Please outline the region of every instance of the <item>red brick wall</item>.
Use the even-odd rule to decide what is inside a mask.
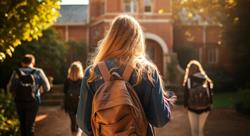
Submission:
[[[107,6],[106,11],[106,12],[111,13],[116,13],[124,11],[123,10],[122,4],[120,0],[106,0],[107,4],[106,2],[106,8]]]
[[[167,12],[168,13],[172,11],[171,6],[171,0],[153,0],[154,4],[153,2],[153,12],[158,13],[160,9],[161,11],[163,8],[165,14]]]
[[[95,18],[99,16],[104,14],[105,7],[105,3],[104,5],[105,1],[103,0],[90,0],[89,3],[89,12],[90,12],[89,14],[91,18]]]
[[[167,45],[169,49],[172,49],[173,45],[173,25],[169,23],[157,23],[151,22],[153,23],[141,23],[142,26],[144,31],[147,32],[153,33],[157,35],[163,39]]]
[[[144,13],[144,0],[137,0],[137,12],[130,14],[133,16],[139,21],[143,28],[144,32],[154,34],[158,36],[165,42],[171,52],[173,46],[173,29],[172,18],[171,14],[164,14],[167,13],[171,13],[171,0],[153,0],[152,9],[152,13]],[[89,5],[91,11],[90,16],[90,31],[89,35],[90,39],[89,38],[90,52],[94,51],[94,50],[97,45],[98,41],[104,37],[106,31],[109,27],[112,19],[118,15],[123,13],[123,0],[91,0]],[[155,41],[151,40],[147,40],[147,46],[154,48],[154,60],[153,60],[158,67],[161,73],[163,73],[163,52],[160,45]],[[95,10],[98,10],[96,4],[101,1],[106,2],[105,5],[104,15],[96,16],[97,15]],[[159,10],[163,10],[163,14],[159,14]]]
[[[96,25],[90,27],[90,31],[89,35],[90,33],[89,37],[90,42],[89,45],[90,43],[90,48],[93,48],[97,47],[97,42],[98,44],[99,40],[103,39],[105,31],[105,26],[107,25],[103,22],[101,23],[100,23]]]
[[[68,26],[68,36],[68,40],[77,41],[82,41],[87,42],[87,27],[89,26],[85,25],[76,25],[72,26]],[[66,26],[61,25],[59,26],[53,26],[57,31],[59,35],[59,37],[63,39],[64,40],[66,40],[67,39],[66,36],[67,38],[66,30],[67,30]]]
[[[65,26],[53,26],[57,32],[60,38],[64,40],[65,40]]]
[[[69,33],[68,37],[69,35],[69,40],[78,41],[85,41],[86,43],[87,39],[87,26],[68,26]]]

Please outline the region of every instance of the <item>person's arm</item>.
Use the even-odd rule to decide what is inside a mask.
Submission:
[[[42,69],[39,69],[38,75],[39,74],[41,80],[41,84],[45,92],[46,92],[50,91],[51,87],[48,79]]]
[[[213,104],[213,93],[212,88],[209,82],[207,82],[208,86],[208,88],[210,96],[210,103]]]
[[[86,69],[85,75],[82,81],[80,92],[80,98],[78,106],[77,113],[76,117],[78,126],[89,136],[91,136],[93,135],[91,127],[91,115],[92,105],[93,93],[89,86],[87,82],[89,75],[89,69]]]
[[[171,110],[170,112],[170,107],[168,101],[164,100],[163,90],[163,86],[161,86],[160,79],[160,77],[157,71],[154,74],[154,85],[153,85],[149,96],[150,96],[148,104],[146,107],[146,115],[149,122],[153,127],[162,127],[170,120]]]
[[[15,81],[16,71],[13,71],[9,81],[6,87],[7,91],[13,93],[13,87],[15,83],[14,84]]]
[[[188,105],[188,92],[190,87],[191,89],[191,82],[190,78],[188,78],[186,83],[184,87],[184,107],[187,107]]]

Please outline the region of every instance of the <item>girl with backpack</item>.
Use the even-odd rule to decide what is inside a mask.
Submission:
[[[184,107],[186,107],[188,111],[188,116],[191,128],[191,130],[192,136],[204,136],[204,129],[205,123],[209,113],[210,110],[211,112],[212,98],[212,93],[211,89],[213,88],[213,84],[212,80],[208,77],[203,68],[199,62],[195,60],[191,60],[188,64],[186,68],[185,73],[183,84],[185,88],[184,93]]]
[[[77,122],[79,126],[88,136],[97,135],[97,136],[102,135],[107,136],[118,135],[125,136],[129,135],[148,136],[154,135],[153,127],[163,127],[170,119],[170,109],[168,101],[164,98],[163,83],[159,74],[158,70],[155,65],[146,58],[145,49],[145,41],[142,29],[138,22],[134,18],[127,15],[120,15],[114,19],[107,34],[101,42],[98,49],[97,54],[93,60],[92,65],[87,68],[82,82],[80,100],[77,113]],[[111,99],[114,101],[105,101]],[[95,109],[104,109],[98,111]],[[127,102],[127,106],[123,105]]]
[[[77,134],[78,136],[80,132],[81,134],[80,128],[79,130],[76,121],[76,116],[77,108],[79,100],[81,83],[82,80],[84,75],[82,65],[80,61],[74,61],[70,66],[68,70],[68,75],[66,80],[64,84],[64,92],[65,96],[64,101],[64,108],[65,110],[69,115],[71,123],[71,132],[74,133],[79,133]]]

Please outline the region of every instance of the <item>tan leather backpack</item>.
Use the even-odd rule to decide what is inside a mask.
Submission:
[[[127,65],[123,73],[122,77],[116,72],[110,73],[105,63],[102,62],[97,65],[105,82],[99,87],[95,93],[92,103],[92,113],[91,122],[93,134],[96,136],[146,136],[147,132],[148,122],[146,118],[145,114],[139,99],[135,91],[128,81],[131,74],[133,70],[131,66]]]

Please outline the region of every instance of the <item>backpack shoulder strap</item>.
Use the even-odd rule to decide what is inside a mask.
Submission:
[[[129,80],[131,75],[133,71],[132,65],[131,67],[129,64],[127,64],[124,70],[122,77],[125,81],[128,81]]]
[[[18,68],[15,70],[18,77],[22,76],[23,75],[20,69]]]
[[[36,71],[36,69],[32,69],[31,74],[34,74]]]
[[[97,64],[97,65],[100,71],[102,76],[103,76],[104,80],[105,81],[109,81],[111,77],[110,73],[109,72],[108,68],[104,61],[101,62]]]

